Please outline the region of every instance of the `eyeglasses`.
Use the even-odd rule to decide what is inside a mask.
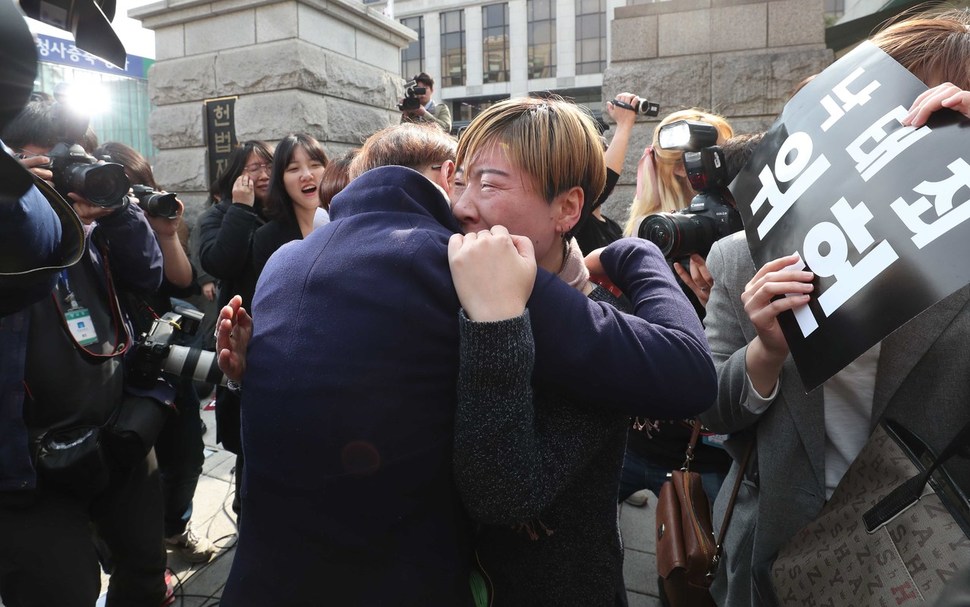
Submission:
[[[253,174],[258,173],[262,171],[270,172],[272,165],[271,163],[264,162],[262,163],[254,163],[244,166],[244,171],[248,173]]]

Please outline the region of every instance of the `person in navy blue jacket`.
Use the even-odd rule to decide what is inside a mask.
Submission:
[[[162,283],[162,256],[147,220],[136,205],[95,206],[73,191],[67,194],[88,234],[79,262],[57,273],[54,287],[33,303],[21,294],[19,305],[0,319],[0,516],[0,598],[6,606],[51,605],[91,607],[100,593],[99,556],[92,540],[92,525],[110,550],[114,563],[106,604],[160,605],[165,596],[161,501],[153,453],[124,463],[98,447],[73,458],[71,466],[41,465],[42,443],[68,457],[83,452],[70,450],[89,445],[125,403],[137,398],[126,383],[124,355],[131,343],[127,320],[113,293],[116,286],[151,292]],[[50,171],[41,168],[53,143],[37,130],[39,124],[50,127],[54,116],[45,102],[32,102],[4,132],[4,137],[41,179],[51,179]],[[3,215],[21,225],[31,225],[30,214],[22,211]],[[0,299],[7,302],[6,282],[0,288]],[[139,405],[163,406],[140,399]],[[164,400],[172,394],[152,393]],[[43,241],[43,230],[33,232]],[[30,210],[44,209],[31,203]]]
[[[453,606],[470,604],[471,529],[452,477],[452,448],[458,372],[459,304],[447,262],[448,239],[460,230],[446,197],[456,170],[452,159],[419,161],[415,145],[398,146],[404,166],[383,166],[366,171],[333,199],[330,224],[280,249],[264,268],[254,300],[255,331],[247,352],[220,351],[223,364],[247,354],[243,398],[243,443],[248,462],[241,494],[246,515],[230,576],[222,598],[222,605],[390,605]],[[699,323],[679,332],[667,357],[656,357],[641,347],[651,323],[592,301],[549,272],[540,272],[530,303],[536,342],[536,379],[623,412],[677,413],[705,408],[714,398],[714,370]],[[605,257],[606,272],[614,278],[643,261],[643,244],[628,241],[629,253]],[[219,346],[226,347],[232,314],[246,318],[237,310],[223,309]],[[673,369],[693,376],[689,385],[667,383]],[[374,136],[387,137],[418,126],[400,124]],[[366,143],[354,166],[367,165],[369,151]],[[606,370],[590,379],[589,360]],[[635,288],[630,294],[636,304],[646,304]],[[420,141],[428,131],[404,131]]]

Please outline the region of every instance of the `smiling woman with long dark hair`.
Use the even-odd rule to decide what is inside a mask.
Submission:
[[[253,247],[253,264],[257,279],[269,257],[285,243],[306,237],[314,227],[314,218],[320,207],[319,189],[329,159],[319,142],[309,134],[289,134],[277,146],[273,165],[265,211],[270,221],[256,231]]]

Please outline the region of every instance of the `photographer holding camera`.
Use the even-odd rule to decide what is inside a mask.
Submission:
[[[60,194],[71,201],[88,234],[80,261],[58,273],[51,295],[0,317],[0,391],[3,439],[0,443],[0,580],[0,597],[5,605],[58,605],[91,607],[100,593],[99,555],[92,539],[92,525],[109,550],[114,563],[106,604],[160,605],[166,596],[161,501],[153,454],[140,435],[139,421],[167,408],[172,393],[163,389],[135,390],[127,383],[125,354],[133,343],[130,328],[116,296],[116,287],[146,292],[157,290],[162,278],[162,255],[148,223],[137,205],[128,205],[128,178],[77,149],[77,123],[59,104],[34,100],[5,127],[2,137],[37,177],[62,186]],[[46,182],[37,184],[49,199],[60,197]]]
[[[446,103],[436,103],[432,98],[434,90],[434,79],[426,73],[422,72],[416,76],[406,85],[405,96],[398,105],[398,109],[402,112],[401,122],[432,123],[436,124],[447,133],[451,132],[452,118],[450,109]]]
[[[202,435],[200,413],[201,404],[190,377],[166,376],[177,389],[174,404],[177,414],[168,416],[155,444],[163,496],[165,545],[177,552],[186,563],[206,563],[215,553],[215,547],[203,536],[197,536],[190,525],[193,498],[204,463],[204,445]],[[97,148],[95,155],[121,164],[132,185],[133,193],[154,232],[163,256],[164,278],[160,289],[154,293],[122,292],[123,299],[135,329],[135,335],[143,336],[152,332],[153,320],[172,311],[171,297],[186,298],[200,292],[195,280],[194,269],[178,236],[185,205],[172,193],[162,192],[155,180],[151,166],[143,156],[131,147],[119,142],[108,142]],[[186,330],[184,323],[179,323],[174,329],[178,345],[188,345],[185,341],[194,339]],[[145,361],[146,381],[152,381],[157,377],[162,360],[152,364]],[[148,339],[139,339],[140,350]]]

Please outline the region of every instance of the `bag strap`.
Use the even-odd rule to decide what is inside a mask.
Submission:
[[[681,469],[682,471],[687,472],[690,470],[690,465],[694,457],[694,452],[701,433],[701,429],[702,425],[699,419],[695,418],[693,421],[692,433],[686,451],[686,457]]]
[[[863,520],[868,533],[872,533],[897,516],[922,497],[926,485],[934,471],[953,456],[962,451],[970,451],[970,421],[968,421],[944,449],[923,472],[907,480],[887,495],[863,515]]]
[[[754,447],[755,439],[753,438],[748,444],[742,457],[739,470],[730,495],[718,536],[714,555],[707,575],[708,579],[713,579],[718,568],[723,544],[730,521],[732,517],[735,501]]]

